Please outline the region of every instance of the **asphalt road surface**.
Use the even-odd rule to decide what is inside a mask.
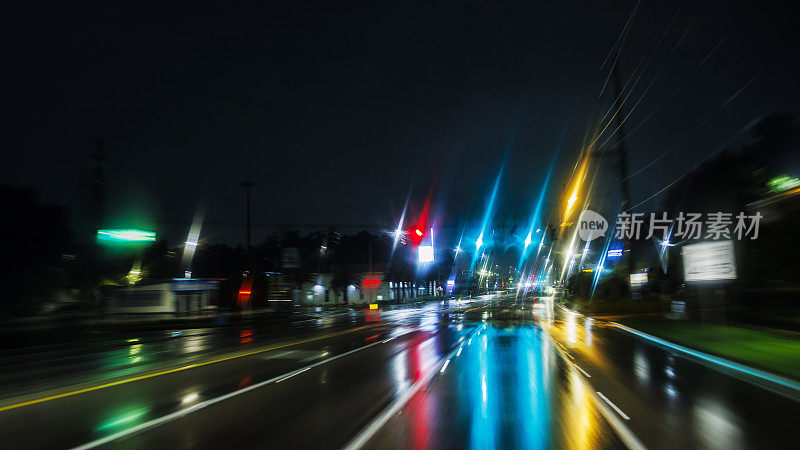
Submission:
[[[790,426],[798,411],[797,402],[683,358],[611,327],[584,323],[584,319],[514,298],[485,297],[468,301],[447,301],[394,309],[325,313],[290,324],[187,331],[174,339],[143,341],[132,335],[129,345],[7,358],[0,381],[0,447],[11,448],[121,447],[126,448],[572,448],[798,447]]]

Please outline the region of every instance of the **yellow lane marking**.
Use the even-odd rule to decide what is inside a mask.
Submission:
[[[355,328],[303,340],[291,342],[267,348],[221,358],[214,360],[203,362],[143,375],[107,383],[41,398],[22,402],[6,406],[0,407],[0,412],[57,399],[111,387],[168,374],[244,357],[266,352],[282,348],[325,339],[336,336],[379,326],[384,324],[375,324]]]

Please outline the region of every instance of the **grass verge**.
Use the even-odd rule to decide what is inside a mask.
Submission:
[[[625,320],[620,323],[648,334],[656,336],[680,345],[698,350],[793,379],[800,380],[800,340],[774,334],[764,331],[727,325],[660,319],[658,320]]]

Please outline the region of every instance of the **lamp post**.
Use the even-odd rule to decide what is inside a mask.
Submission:
[[[250,188],[254,186],[254,181],[242,181],[242,187],[244,187],[246,191],[246,248],[249,253],[251,246],[251,236],[250,213]]]

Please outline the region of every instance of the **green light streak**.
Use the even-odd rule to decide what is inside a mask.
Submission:
[[[154,231],[150,231],[134,229],[101,229],[97,231],[97,237],[99,241],[116,242],[148,242],[156,240],[156,234]]]
[[[778,193],[795,187],[800,186],[800,179],[790,176],[782,175],[773,178],[767,182],[770,193]]]
[[[113,417],[96,428],[99,431],[119,427],[137,421],[147,414],[147,409],[141,408],[124,413]]]

